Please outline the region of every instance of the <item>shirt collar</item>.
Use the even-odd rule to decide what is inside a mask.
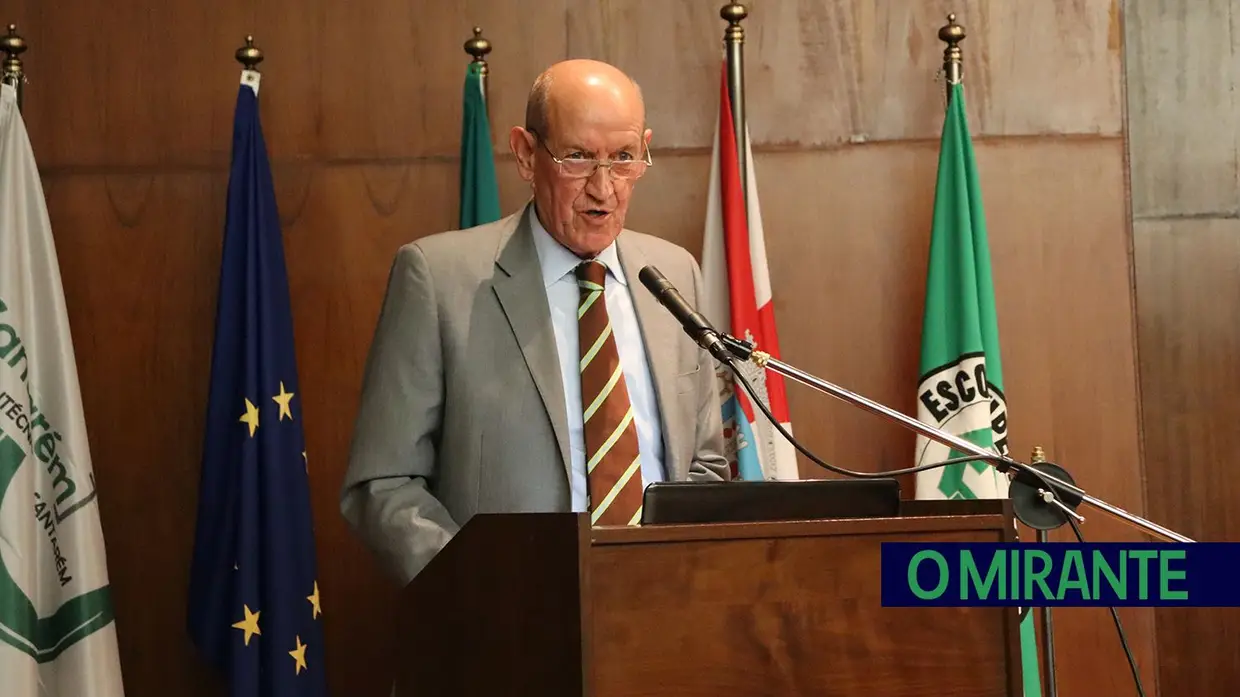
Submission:
[[[530,205],[527,214],[535,245],[539,258],[545,287],[549,287],[574,271],[584,260],[576,255],[554,239],[541,223],[536,213],[534,205]],[[594,258],[605,265],[612,278],[627,286],[627,280],[621,270],[615,241]]]

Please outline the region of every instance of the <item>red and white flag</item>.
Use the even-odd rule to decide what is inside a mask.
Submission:
[[[747,127],[744,144],[748,169],[748,212],[742,187],[725,60],[721,74],[720,104],[713,150],[702,263],[706,297],[702,311],[715,327],[726,328],[733,336],[753,342],[757,348],[778,359],[780,354],[752,156]],[[799,480],[795,447],[769,423],[728,369],[720,365],[721,409],[727,453],[735,477],[744,480]],[[738,363],[744,375],[783,427],[792,434],[783,376],[746,362]]]

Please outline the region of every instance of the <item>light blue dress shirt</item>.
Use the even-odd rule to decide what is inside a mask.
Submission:
[[[528,214],[539,259],[557,346],[569,426],[571,507],[574,512],[587,511],[588,491],[584,443],[577,311],[580,299],[575,270],[582,260],[558,242],[545,230],[531,206]],[[604,296],[634,414],[642,463],[643,486],[665,479],[663,463],[663,443],[657,402],[641,333],[629,288],[620,266],[615,242],[596,257],[608,269]]]

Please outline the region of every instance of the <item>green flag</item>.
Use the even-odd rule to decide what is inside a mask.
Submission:
[[[955,83],[951,92],[941,139],[928,267],[917,395],[919,420],[1000,455],[1008,453],[1008,422],[987,233],[977,170],[967,121],[963,86]],[[1007,477],[983,462],[971,462],[917,473],[915,496],[919,499],[1006,498],[1008,491]],[[1041,696],[1033,615],[1024,607],[1020,625],[1025,697]],[[966,455],[919,435],[916,440],[916,464],[921,465]]]
[[[491,135],[482,83],[481,64],[475,62],[468,65],[464,86],[463,114],[460,171],[460,207],[459,226],[463,229],[494,221],[500,218],[500,203],[491,140]]]

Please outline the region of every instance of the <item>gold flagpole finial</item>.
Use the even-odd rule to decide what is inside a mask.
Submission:
[[[253,45],[254,40],[252,35],[245,36],[245,45],[237,50],[235,54],[235,59],[242,64],[245,70],[250,71],[257,71],[257,66],[264,58],[262,51]]]
[[[3,62],[0,66],[0,81],[13,85],[17,92],[17,100],[19,111],[22,105],[23,87],[25,81],[25,75],[23,71],[23,63],[20,56],[28,47],[23,37],[17,34],[17,28],[15,24],[8,24],[8,34],[0,38],[0,49],[5,55]]]
[[[725,33],[725,41],[743,42],[744,38],[744,30],[740,23],[748,16],[748,11],[745,5],[734,2],[723,6],[720,10],[720,17],[729,23]]]
[[[963,60],[962,51],[959,44],[966,38],[966,33],[963,27],[956,23],[956,16],[953,12],[947,16],[948,23],[939,29],[938,37],[948,45],[943,54],[943,71],[946,77],[947,85],[946,89],[950,95],[952,85],[961,83],[963,70]]]
[[[487,39],[482,36],[482,28],[475,26],[473,29],[473,37],[463,44],[465,52],[473,57],[473,62],[486,64],[485,56],[491,52],[492,48],[491,43]]]
[[[474,26],[473,31],[473,37],[463,44],[464,51],[473,57],[471,64],[477,64],[483,98],[487,103],[489,112],[489,94],[488,87],[489,67],[486,57],[492,50],[492,43],[482,36],[482,27]]]

